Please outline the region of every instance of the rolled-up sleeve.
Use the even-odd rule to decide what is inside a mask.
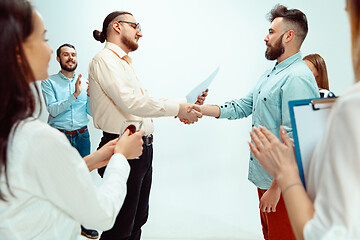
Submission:
[[[76,100],[75,96],[72,93],[67,99],[63,100],[57,100],[55,96],[55,93],[51,84],[50,81],[42,81],[41,86],[42,91],[46,106],[48,111],[51,116],[55,117],[66,110],[68,108],[73,104]]]
[[[230,120],[240,119],[243,118],[247,117],[252,113],[253,101],[253,91],[251,91],[243,98],[242,98],[235,100],[230,101],[225,103],[221,105],[218,105],[221,111],[219,118],[226,118]]]

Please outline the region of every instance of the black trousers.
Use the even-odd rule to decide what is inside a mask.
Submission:
[[[139,159],[128,160],[131,169],[129,177],[127,181],[127,194],[122,207],[117,217],[114,225],[112,229],[103,232],[101,236],[101,240],[140,240],[141,234],[141,228],[146,222],[148,218],[149,204],[149,197],[152,179],[152,168],[153,150],[152,145],[146,146],[144,143],[143,148],[143,152]],[[103,132],[103,136],[99,145],[99,148],[111,140],[116,138],[120,135]],[[102,178],[105,170],[105,167],[97,170]]]

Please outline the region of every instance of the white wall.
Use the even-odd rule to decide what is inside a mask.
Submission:
[[[36,0],[33,3],[44,19],[48,34],[49,43],[55,51],[60,44],[67,42],[74,44],[77,48],[79,64],[77,71],[87,77],[87,68],[91,58],[104,46],[92,38],[92,31],[96,29],[101,30],[103,20],[109,12],[123,10],[131,12],[142,26],[144,36],[139,42],[140,46],[138,50],[130,54],[139,77],[154,97],[178,98],[186,95],[189,90],[206,77],[219,65],[222,68],[210,88],[210,92],[206,102],[210,104],[222,103],[226,100],[242,97],[251,89],[263,71],[273,66],[275,62],[267,61],[264,57],[265,45],[263,40],[269,26],[265,16],[277,2],[273,0],[244,1],[238,0],[183,0],[179,1],[161,0],[101,0],[64,0],[60,1]],[[173,118],[155,119],[156,126],[154,148],[154,172],[149,221],[144,228],[143,236],[147,238],[180,239],[258,239],[262,238],[258,210],[258,203],[256,189],[247,179],[249,153],[247,143],[249,139],[250,119],[232,121],[204,118],[197,125],[185,126]],[[289,7],[301,9],[308,16],[309,26],[309,34],[303,45],[302,52],[304,56],[311,53],[318,53],[323,56],[327,64],[331,89],[340,96],[352,83],[353,79],[350,52],[350,42],[348,20],[344,9],[346,1],[330,0],[288,0],[281,3]],[[93,152],[96,148],[102,133],[89,123]],[[50,74],[56,73],[60,68],[53,55],[49,70]],[[41,119],[46,119],[46,109]]]

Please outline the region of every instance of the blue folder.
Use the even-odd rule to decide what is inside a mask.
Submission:
[[[307,157],[312,154],[312,152],[316,145],[316,142],[322,137],[318,135],[318,131],[326,131],[325,130],[327,116],[330,111],[321,111],[331,108],[332,103],[335,102],[335,98],[316,98],[314,99],[306,99],[289,101],[288,103],[294,142],[295,148],[295,154],[298,167],[299,173],[300,178],[306,190],[304,170],[301,147],[299,136],[298,128],[296,120],[295,108],[300,107],[305,107],[301,114],[304,114],[297,120],[301,121],[298,123],[304,124],[301,128],[303,132],[306,128],[308,132],[302,134],[304,138],[304,134],[308,138],[313,142],[309,151],[309,146],[305,146],[303,150],[307,150]],[[313,131],[316,125],[316,129],[317,131]],[[317,129],[322,128],[321,130]]]

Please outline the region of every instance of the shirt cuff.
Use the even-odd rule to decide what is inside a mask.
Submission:
[[[227,118],[228,112],[229,111],[227,107],[227,104],[223,104],[225,105],[216,105],[218,106],[220,110],[220,114],[219,117],[215,117],[219,119],[226,118]]]
[[[119,172],[123,178],[124,179],[126,180],[127,179],[130,172],[130,168],[129,164],[127,160],[122,154],[118,153],[115,153],[111,158],[107,166],[104,174],[104,178],[106,178],[107,175],[110,175],[115,172]]]
[[[165,104],[165,112],[164,116],[177,116],[179,112],[179,103],[172,101],[166,101]]]

